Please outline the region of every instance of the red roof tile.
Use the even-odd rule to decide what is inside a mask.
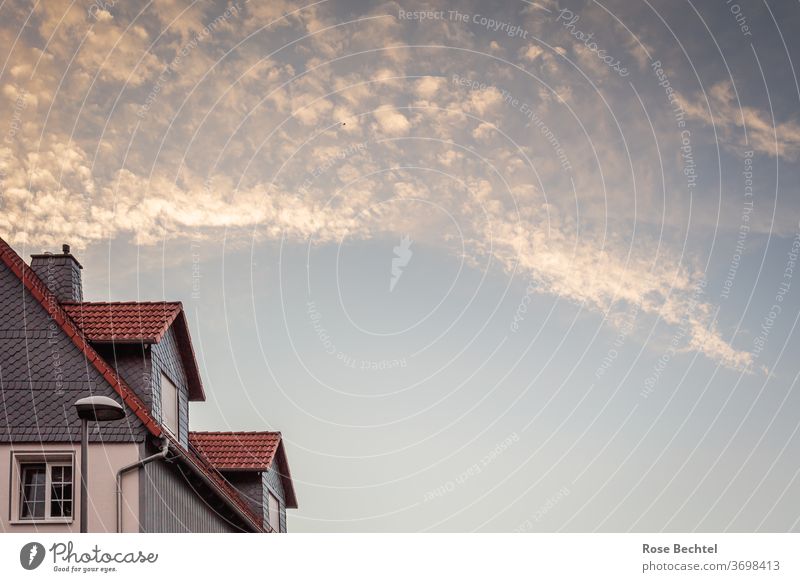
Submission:
[[[265,471],[273,468],[280,477],[284,488],[284,500],[288,508],[298,508],[297,499],[280,432],[189,432],[189,443],[196,452],[216,469],[220,471]]]
[[[189,432],[189,438],[190,444],[215,467],[220,470],[240,470],[263,471],[268,470],[271,466],[281,440],[281,433],[277,432]]]
[[[84,302],[80,303],[61,303],[64,309],[82,330],[88,340],[98,342],[133,342],[158,343],[182,309],[180,302]]]

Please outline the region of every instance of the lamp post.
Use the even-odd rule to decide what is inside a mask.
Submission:
[[[125,415],[123,407],[112,399],[104,396],[89,396],[75,401],[75,406],[78,416],[81,420],[81,468],[80,472],[81,486],[80,521],[80,532],[86,534],[88,523],[88,421],[101,422],[123,419]]]

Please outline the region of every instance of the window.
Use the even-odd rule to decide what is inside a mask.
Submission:
[[[272,492],[268,492],[268,520],[270,526],[274,532],[280,532],[280,503],[277,497]]]
[[[162,423],[174,436],[178,436],[178,428],[179,424],[178,417],[178,389],[162,372],[161,377],[161,409]]]
[[[72,521],[74,499],[73,464],[71,455],[57,455],[52,457],[39,455],[18,454],[13,457],[15,479],[17,484],[18,497],[14,514],[19,522],[40,521]]]

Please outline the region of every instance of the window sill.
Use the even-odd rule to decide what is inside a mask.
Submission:
[[[49,519],[35,519],[27,520],[29,519],[19,520],[11,520],[9,525],[43,525],[70,524],[74,522],[74,518],[51,518]]]

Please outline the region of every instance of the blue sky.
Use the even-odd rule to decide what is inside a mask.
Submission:
[[[797,530],[797,374],[797,256],[800,232],[798,86],[795,72],[797,8],[789,3],[457,3],[159,3],[18,3],[2,5],[0,91],[4,113],[0,233],[25,255],[70,242],[83,264],[87,299],[181,299],[187,311],[210,398],[191,410],[194,429],[279,429],[286,438],[301,506],[290,523],[295,531]]]

